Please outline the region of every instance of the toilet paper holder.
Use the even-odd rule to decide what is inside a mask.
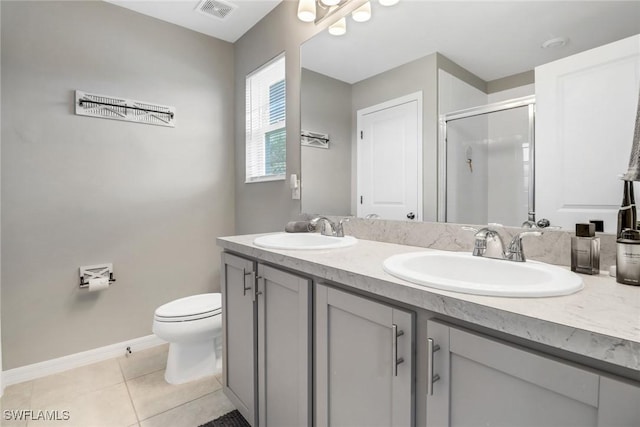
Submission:
[[[88,266],[81,266],[79,269],[80,278],[80,282],[79,286],[81,289],[85,289],[89,287],[89,280],[94,279],[108,278],[110,284],[116,281],[114,277],[113,270],[113,265],[110,263],[107,264],[104,264]]]

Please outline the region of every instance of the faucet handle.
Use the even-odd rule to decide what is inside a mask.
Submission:
[[[318,231],[318,222],[322,223],[319,229],[321,235],[335,236],[336,231],[336,225],[331,220],[326,217],[322,216],[317,216],[310,220],[310,224]]]
[[[484,227],[479,230],[476,230],[475,237],[478,239],[496,238],[500,238],[500,236],[498,232],[494,229],[490,227]]]
[[[475,233],[475,242],[473,255],[491,258],[504,259],[505,257],[503,241],[498,231],[490,227],[483,227]]]
[[[522,242],[522,237],[527,236],[541,236],[543,233],[543,231],[527,231],[518,232],[512,239],[507,250],[509,260],[520,262],[525,262],[526,258],[524,252]]]
[[[484,256],[494,258],[503,258],[503,242],[498,232],[490,227],[484,227],[479,230],[473,227],[463,225],[462,230],[474,232],[475,239],[473,253],[474,256]]]
[[[335,236],[338,237],[344,237],[344,233],[343,224],[345,222],[349,222],[350,220],[350,218],[346,217],[344,218],[343,218],[336,224],[335,229]]]

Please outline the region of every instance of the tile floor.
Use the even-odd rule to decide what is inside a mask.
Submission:
[[[181,385],[169,385],[164,380],[164,371],[168,349],[168,344],[133,353],[128,357],[120,357],[7,387],[1,400],[0,426],[43,427],[50,426],[83,427],[196,427],[234,409],[222,391],[221,379],[219,375]],[[57,411],[59,421],[30,420],[16,421],[7,419],[7,410],[32,410],[35,417],[38,411]],[[64,411],[68,411],[69,419],[64,421]]]

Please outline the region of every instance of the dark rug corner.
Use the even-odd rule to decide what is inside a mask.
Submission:
[[[250,427],[250,425],[242,416],[239,411],[233,409],[233,411],[223,415],[198,427]]]

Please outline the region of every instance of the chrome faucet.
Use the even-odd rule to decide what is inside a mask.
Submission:
[[[345,218],[341,219],[337,224],[326,217],[322,216],[318,216],[310,220],[310,224],[317,230],[318,223],[322,224],[320,231],[322,235],[337,237],[344,237],[343,223],[349,221],[349,218]]]
[[[506,255],[508,260],[519,262],[525,262],[526,258],[524,252],[522,242],[522,237],[527,236],[540,236],[544,233],[540,231],[524,231],[515,235],[512,239],[507,249]]]
[[[536,221],[535,216],[535,212],[531,211],[528,214],[528,219],[522,223],[521,228],[530,228],[537,229],[542,228],[557,229],[560,227],[555,226],[551,226],[549,220],[545,218],[539,219],[541,220]]]
[[[482,257],[507,260],[519,262],[525,262],[526,258],[523,250],[522,237],[527,236],[538,236],[542,235],[542,231],[524,231],[514,235],[505,252],[503,240],[497,231],[488,227],[483,228],[479,230],[465,226],[465,230],[475,231],[475,242],[473,251],[473,255]]]

